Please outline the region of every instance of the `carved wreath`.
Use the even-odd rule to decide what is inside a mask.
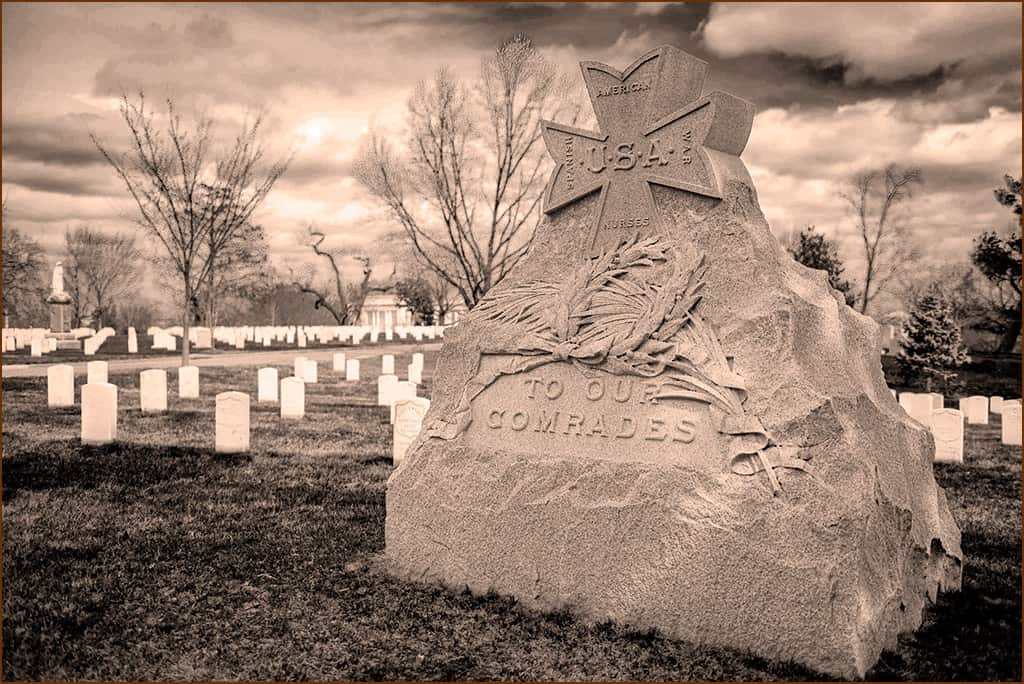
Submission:
[[[586,374],[597,369],[608,373],[658,379],[660,385],[654,399],[689,399],[709,404],[721,418],[719,432],[728,436],[732,471],[743,476],[766,471],[774,493],[781,491],[773,467],[804,468],[804,462],[770,445],[768,437],[757,416],[745,414],[743,404],[746,395],[742,378],[732,371],[714,331],[697,313],[706,268],[703,255],[681,253],[660,237],[633,238],[583,264],[563,283],[537,280],[491,292],[477,306],[473,314],[514,328],[521,334],[509,348],[483,350],[485,354],[509,355],[499,367],[489,370],[479,369],[466,387],[452,423],[437,420],[429,429],[429,436],[451,440],[469,426],[472,400],[500,376],[527,371],[554,362],[570,362]]]

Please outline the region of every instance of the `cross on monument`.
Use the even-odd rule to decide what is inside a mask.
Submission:
[[[557,165],[544,193],[544,213],[551,213],[595,191],[601,193],[588,247],[594,255],[640,232],[662,231],[650,185],[655,184],[720,199],[728,178],[740,178],[753,186],[739,156],[748,141],[754,113],[753,104],[721,91],[701,96],[708,63],[673,47],[665,46],[649,51],[622,72],[598,62],[581,61],[581,68],[601,133],[591,132],[547,121],[542,122],[545,145]]]

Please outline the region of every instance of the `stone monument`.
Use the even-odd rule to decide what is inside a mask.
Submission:
[[[694,642],[741,649],[769,658],[795,661],[844,679],[863,675],[900,634],[917,628],[937,591],[959,589],[962,563],[960,533],[932,473],[933,440],[927,427],[910,418],[892,398],[882,374],[877,323],[853,311],[827,283],[826,273],[799,265],[773,238],[740,155],[753,125],[753,105],[723,92],[702,93],[707,64],[669,46],[645,54],[622,72],[594,61],[580,64],[600,130],[591,132],[545,122],[543,138],[556,166],[543,197],[545,215],[527,255],[456,327],[446,331],[424,427],[387,483],[386,553],[392,571],[401,577],[514,596],[528,607],[571,610],[585,620],[614,620]]]
[[[68,349],[81,350],[81,343],[71,332],[71,319],[70,306],[73,298],[64,290],[64,271],[62,262],[58,260],[53,271],[51,281],[51,292],[46,300],[50,308],[50,324],[48,337],[55,338],[57,349]]]

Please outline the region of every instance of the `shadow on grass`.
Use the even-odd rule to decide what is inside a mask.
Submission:
[[[22,490],[45,490],[66,487],[92,489],[107,483],[131,489],[145,487],[169,480],[207,477],[225,468],[235,467],[251,461],[249,454],[220,454],[210,450],[176,446],[152,446],[120,442],[101,446],[82,445],[77,439],[43,442],[30,453],[16,452],[4,456],[2,501],[6,503],[11,500]]]

